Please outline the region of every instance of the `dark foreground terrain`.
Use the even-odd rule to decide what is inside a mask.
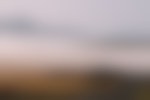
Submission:
[[[46,74],[48,73],[42,74],[35,74],[17,75],[16,77],[12,77],[8,79],[1,79],[0,88],[0,100],[150,100],[150,83],[149,79],[144,79],[140,80],[127,77],[125,77],[113,74],[107,73],[96,72],[85,74],[77,73],[79,74],[66,72],[61,73],[59,72],[60,73]]]

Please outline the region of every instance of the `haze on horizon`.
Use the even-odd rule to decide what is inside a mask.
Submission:
[[[0,52],[1,56],[0,59],[4,60],[12,62],[23,63],[45,64],[55,62],[55,64],[61,63],[68,63],[73,65],[78,64],[81,66],[90,65],[99,65],[102,63],[111,63],[123,66],[119,69],[133,70],[132,71],[150,72],[150,54],[149,50],[150,30],[150,19],[149,6],[150,2],[147,0],[121,0],[123,1],[117,0],[2,0],[0,3],[1,8],[0,11],[0,46]],[[121,39],[117,41],[119,42],[125,38],[126,36],[125,41],[131,40],[142,40],[146,46],[133,46],[129,48],[120,43],[121,47],[113,47],[113,44],[107,45],[105,44],[111,42],[111,38],[112,40]],[[28,24],[31,20],[31,28],[25,25]],[[17,27],[24,23],[21,30]],[[6,25],[5,29],[2,27]],[[33,28],[32,26],[33,21]]]

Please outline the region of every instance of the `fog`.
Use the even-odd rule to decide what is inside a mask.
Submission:
[[[150,69],[150,57],[149,46],[148,42],[150,41],[143,42],[142,46],[138,44],[130,46],[125,46],[125,44],[119,44],[119,46],[114,46],[111,40],[112,37],[115,40],[120,39],[117,43],[124,37],[126,41],[135,39],[137,44],[139,39],[143,41],[150,39],[149,34],[150,30],[149,27],[150,23],[149,2],[148,0],[121,0],[123,1],[117,0],[2,0],[0,3],[1,8],[0,11],[0,36],[0,45],[1,63],[16,64],[23,65],[27,64],[37,66],[35,69],[39,67],[45,69],[43,66],[46,65],[72,65],[74,70],[74,68],[79,70],[83,69],[90,69],[89,66],[92,66],[104,64],[110,64],[115,65],[120,67],[114,67],[113,69],[119,70],[127,72],[145,73],[149,73]],[[131,44],[132,41],[127,44]],[[126,34],[126,39],[124,36]]]

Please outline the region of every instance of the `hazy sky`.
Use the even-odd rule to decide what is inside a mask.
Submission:
[[[39,22],[44,23],[61,26],[72,26],[81,28],[81,29],[90,31],[94,32],[94,31],[102,33],[103,32],[126,31],[133,31],[150,32],[149,25],[150,27],[150,10],[149,12],[150,6],[150,1],[148,0],[1,0],[0,3],[1,8],[0,11],[1,18],[21,16],[25,16],[30,17]]]
[[[150,10],[149,12],[150,6],[150,0],[0,0],[0,21],[15,19],[20,18],[25,18],[30,19],[38,25],[45,26],[53,26],[57,28],[58,27],[74,28],[78,31],[82,30],[84,34],[90,37],[105,36],[103,35],[110,36],[115,33],[124,34],[128,33],[134,34],[135,38],[138,34],[148,35],[150,32]],[[1,58],[8,58],[22,60],[17,57],[26,57],[22,59],[26,59],[31,58],[35,60],[39,59],[45,62],[49,62],[50,57],[52,61],[52,55],[54,55],[58,61],[68,60],[69,62],[73,61],[75,63],[81,63],[82,61],[86,63],[90,61],[92,62],[99,62],[104,60],[110,62],[115,62],[119,63],[123,65],[127,64],[136,65],[144,64],[145,66],[150,65],[149,61],[150,53],[148,49],[144,50],[137,49],[133,49],[130,51],[126,50],[112,49],[99,48],[97,49],[93,48],[89,48],[86,46],[81,45],[83,44],[78,45],[72,41],[68,40],[59,39],[59,37],[55,40],[49,41],[50,44],[47,44],[46,40],[44,41],[30,40],[30,41],[17,38],[13,36],[14,32],[0,31],[2,36],[0,38],[0,44],[1,44],[0,48]],[[146,71],[149,71],[149,67],[145,67]],[[128,69],[138,69],[134,67]],[[76,34],[74,33],[70,32],[70,34]],[[33,55],[33,58],[30,56]],[[11,33],[11,37],[9,36]]]

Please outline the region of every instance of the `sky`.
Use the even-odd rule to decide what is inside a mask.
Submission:
[[[29,17],[39,22],[39,23],[43,23],[61,26],[71,26],[81,28],[81,29],[91,31],[92,33],[96,32],[100,32],[100,33],[104,32],[125,31],[140,31],[144,32],[146,31],[150,31],[149,27],[150,23],[150,11],[149,13],[150,6],[149,8],[150,1],[148,0],[97,0],[1,0],[0,6],[1,6],[0,13],[2,18],[12,17],[23,16]]]
[[[87,43],[82,44],[83,41],[79,41],[79,38],[74,40],[71,38],[64,38],[62,34],[66,33],[73,36],[79,35],[80,40],[86,40],[87,38],[93,40],[95,39],[109,38],[113,36],[123,36],[127,34],[136,38],[137,36],[144,37],[148,37],[150,33],[150,11],[149,0],[0,0],[0,22],[3,23],[7,22],[17,19],[26,20],[26,19],[34,23],[38,29],[42,28],[43,29],[50,29],[47,34],[60,34],[57,36],[51,36],[48,38],[43,31],[39,32],[17,32],[17,36],[15,31],[11,30],[0,30],[1,35],[0,40],[0,47],[1,59],[6,59],[13,62],[16,59],[17,62],[25,61],[29,61],[26,59],[34,59],[31,61],[41,62],[42,64],[49,62],[53,60],[58,62],[77,63],[85,65],[90,63],[95,64],[103,62],[111,62],[124,65],[135,65],[133,66],[142,65],[146,66],[142,71],[150,71],[149,65],[150,65],[149,60],[150,56],[149,47],[127,48],[121,49],[102,46],[96,47],[92,47]],[[142,69],[138,67],[129,68],[125,68],[128,70],[133,69],[133,71],[139,69],[138,72]],[[25,35],[21,36],[18,34],[29,34],[28,38]],[[36,35],[39,33],[41,35]],[[33,33],[36,33],[32,36]]]

